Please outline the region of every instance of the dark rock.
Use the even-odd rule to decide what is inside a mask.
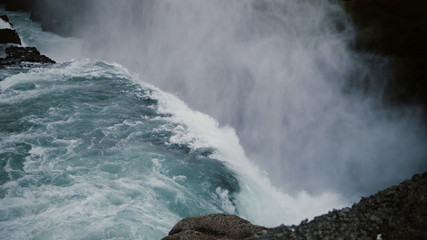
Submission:
[[[217,237],[202,233],[197,231],[191,230],[187,230],[180,232],[166,237],[161,240],[215,240],[219,239]]]
[[[4,15],[1,15],[0,18],[1,19],[4,21],[9,23],[10,25],[10,21],[8,17],[9,16]]]
[[[50,64],[55,63],[54,61],[47,57],[43,55],[41,55],[37,49],[33,47],[9,47],[5,49],[5,51],[6,57],[2,58],[0,58],[0,66],[13,65],[18,65],[24,62],[37,63]]]
[[[258,226],[252,224],[248,221],[234,215],[218,214],[211,214],[209,215],[186,218],[177,223],[169,233],[169,236],[163,238],[164,240],[181,239],[242,239],[250,236],[267,228]]]
[[[0,4],[4,4],[7,11],[29,11],[35,4],[35,3],[39,1],[40,0],[0,0]]]
[[[423,0],[409,0],[405,1],[399,0],[349,0],[341,2],[344,8],[349,14],[357,30],[357,38],[354,46],[357,50],[386,56],[391,60],[388,69],[392,76],[386,90],[390,101],[394,104],[398,103],[411,104],[420,104],[427,110],[427,1]]]
[[[15,30],[11,29],[0,29],[0,44],[12,43],[15,44],[21,44],[21,40],[19,36],[16,32]]]
[[[351,207],[340,210],[334,210],[324,215],[316,217],[310,221],[304,220],[297,226],[288,226],[282,225],[278,227],[268,229],[253,225],[249,222],[233,215],[217,214],[187,218],[176,224],[164,240],[193,239],[209,240],[216,239],[245,239],[249,240],[262,239],[272,239],[301,240],[305,239],[361,240],[373,240],[377,239],[390,240],[427,240],[427,171],[399,184],[382,191],[372,196],[362,198],[360,202]]]
[[[416,175],[410,180],[405,181],[399,185],[387,189],[367,198],[362,198],[360,202],[352,206],[352,208],[345,208],[341,210],[335,210],[321,216],[315,218],[309,222],[303,221],[299,226],[280,226],[276,228],[269,229],[265,232],[256,234],[246,239],[287,239],[291,240],[302,239],[343,239],[347,240],[360,239],[376,239],[381,233],[381,239],[388,240],[416,240],[427,239],[427,172],[420,175]]]
[[[427,1],[421,0],[409,0],[405,1],[391,0],[351,0],[343,2],[344,8],[350,15],[358,31],[357,45],[361,49],[385,55],[398,57],[411,56],[424,56],[427,51],[427,45],[425,44],[427,40]]]

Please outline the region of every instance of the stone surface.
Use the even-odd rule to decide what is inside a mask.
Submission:
[[[184,219],[177,223],[169,233],[168,237],[163,238],[164,240],[181,239],[242,239],[260,231],[265,230],[266,228],[252,224],[248,221],[234,215],[220,214],[211,214],[209,215],[193,217]]]
[[[418,240],[427,239],[427,172],[420,175],[415,175],[412,179],[382,191],[368,198],[362,198],[360,202],[351,207],[332,211],[327,214],[315,218],[311,221],[303,221],[299,226],[281,226],[274,228],[268,230],[247,238],[251,240],[258,239],[287,239],[291,240],[302,239],[344,239],[342,240],[377,239],[380,235],[382,240]]]
[[[16,32],[15,30],[11,29],[0,29],[0,44],[6,44],[8,43],[19,44],[20,46],[21,42],[19,35]]]
[[[49,58],[43,55],[41,55],[37,49],[33,47],[9,47],[5,49],[5,53],[6,57],[0,58],[0,66],[14,65],[18,65],[24,62],[37,63],[50,64],[55,62]]]
[[[316,217],[311,221],[304,220],[297,226],[288,226],[282,225],[278,227],[269,229],[253,225],[249,222],[233,215],[219,214],[214,214],[203,216],[186,218],[177,223],[170,232],[163,240],[196,239],[204,240],[221,239],[245,239],[250,240],[263,239],[310,240],[314,239],[331,240],[373,240],[377,239],[388,240],[427,240],[427,172],[415,176],[411,179],[366,198],[362,198],[360,202],[349,208],[331,211],[324,215]]]

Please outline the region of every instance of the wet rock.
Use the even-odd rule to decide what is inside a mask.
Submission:
[[[249,222],[233,215],[217,214],[187,218],[176,224],[164,240],[191,239],[211,240],[216,239],[245,239],[250,240],[263,239],[309,240],[313,239],[332,240],[373,240],[377,239],[388,240],[422,240],[427,239],[427,172],[419,175],[415,175],[412,179],[382,191],[372,196],[362,198],[360,202],[351,207],[338,210],[333,210],[326,214],[316,217],[310,221],[304,220],[297,226],[289,226],[283,225],[269,229],[253,225]]]
[[[181,239],[243,239],[263,230],[267,228],[252,224],[248,221],[234,215],[220,214],[211,214],[209,215],[186,218],[177,223],[169,233],[169,236],[163,238],[164,240]]]
[[[40,53],[36,48],[32,47],[9,47],[5,49],[5,53],[6,57],[0,58],[0,66],[13,65],[18,65],[25,62],[34,63],[50,64],[55,63],[54,61],[49,58],[45,56],[40,54]]]
[[[21,44],[21,40],[19,36],[16,32],[15,30],[11,29],[0,29],[0,44],[8,44],[6,43],[19,44],[19,45]]]
[[[14,29],[0,29],[0,67],[4,68],[5,66],[9,66],[13,65],[18,66],[34,66],[34,64],[50,64],[55,63],[53,60],[43,55],[34,47],[29,47],[13,46],[13,44],[17,44],[21,45],[21,41],[19,36]],[[6,16],[0,16],[2,20],[9,22],[9,18]]]

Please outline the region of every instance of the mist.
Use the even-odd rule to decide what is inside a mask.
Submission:
[[[87,57],[103,59],[121,64],[140,75],[141,79],[178,96],[193,108],[212,116],[222,125],[228,125],[234,128],[247,155],[261,170],[265,171],[274,185],[287,192],[305,190],[314,194],[329,191],[338,192],[350,198],[357,196],[369,194],[396,183],[427,168],[426,158],[427,152],[425,130],[421,122],[420,113],[416,107],[394,108],[383,103],[382,90],[389,76],[386,71],[387,59],[353,51],[351,47],[355,33],[350,21],[338,4],[333,1],[299,0],[212,0],[208,1],[192,0],[179,1],[175,0],[148,1],[130,0],[121,1],[105,0],[73,1],[73,9],[77,11],[72,23],[72,32],[84,40],[84,53]],[[52,8],[59,13],[68,14],[70,1],[50,0]]]

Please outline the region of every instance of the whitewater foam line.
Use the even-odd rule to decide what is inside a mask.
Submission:
[[[180,125],[173,130],[175,135],[170,138],[171,143],[178,144],[185,144],[194,149],[201,148],[213,148],[214,150],[212,157],[223,162],[236,173],[241,188],[239,193],[235,197],[239,215],[246,218],[255,223],[267,226],[276,226],[280,224],[295,224],[306,218],[311,218],[317,215],[324,213],[333,208],[342,207],[347,204],[345,200],[339,194],[331,192],[325,192],[319,195],[314,196],[302,191],[292,195],[284,193],[279,190],[271,184],[267,176],[260,171],[246,156],[244,150],[240,144],[239,139],[233,128],[226,126],[220,127],[217,121],[208,115],[197,111],[192,110],[182,101],[177,97],[169,93],[164,92],[157,88],[147,83],[139,82],[144,88],[152,89],[150,97],[158,101],[158,112],[170,115],[164,119]]]

